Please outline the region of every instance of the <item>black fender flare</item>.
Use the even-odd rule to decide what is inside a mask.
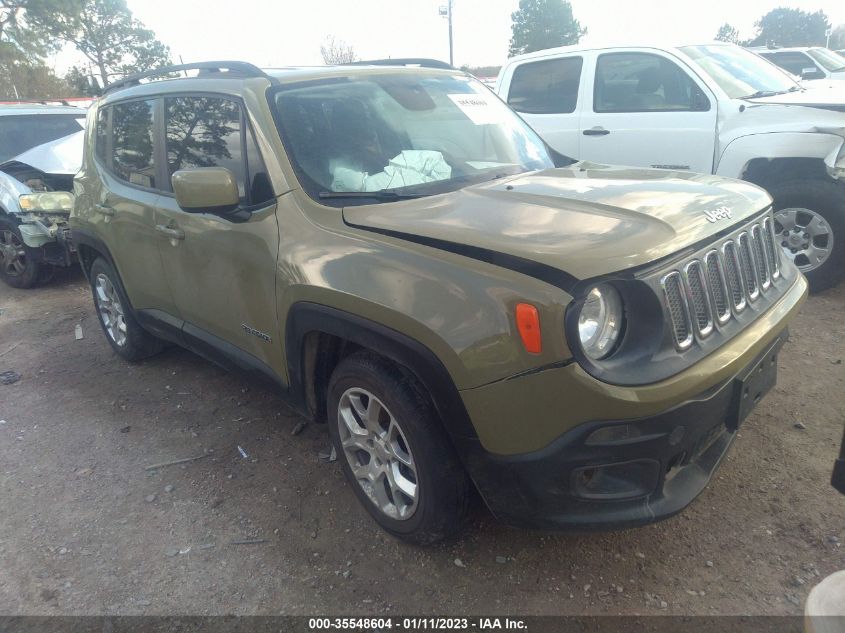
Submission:
[[[88,231],[81,229],[71,228],[71,239],[77,250],[82,269],[87,278],[91,262],[86,262],[82,254],[84,249],[79,249],[80,246],[89,248],[95,251],[101,256],[105,258],[115,271],[119,271],[116,263],[107,245],[99,238]]]
[[[447,432],[458,449],[477,436],[456,386],[445,366],[433,352],[421,343],[389,327],[342,310],[320,304],[304,301],[293,304],[289,310],[286,322],[285,339],[290,396],[302,404],[306,399],[304,344],[308,333],[319,332],[332,335],[380,354],[411,371],[427,390]]]

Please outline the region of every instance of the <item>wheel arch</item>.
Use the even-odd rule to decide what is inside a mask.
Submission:
[[[86,231],[77,229],[72,229],[71,234],[73,242],[76,247],[81,266],[86,278],[88,278],[91,267],[98,257],[103,257],[116,271],[118,270],[110,251],[105,243],[97,237]]]
[[[386,326],[339,309],[320,304],[305,301],[292,304],[288,314],[285,331],[285,340],[290,396],[317,421],[326,420],[325,400],[328,381],[334,368],[344,358],[358,349],[368,349],[409,370],[426,390],[449,436],[456,445],[476,435],[455,383],[443,363],[428,347],[402,333]]]

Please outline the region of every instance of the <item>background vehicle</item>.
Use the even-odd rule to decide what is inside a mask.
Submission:
[[[845,80],[845,60],[834,52],[822,47],[793,47],[776,49],[758,48],[749,49],[794,75],[803,79],[810,80],[826,79]]]
[[[198,77],[138,83],[151,73],[115,84],[90,112],[83,166],[75,180],[76,201],[70,222],[104,332],[115,353],[131,361],[160,351],[163,339],[180,344],[218,362],[270,379],[305,417],[326,422],[345,474],[364,507],[386,531],[418,543],[432,542],[459,529],[465,518],[471,479],[495,515],[516,525],[578,529],[638,525],[676,514],[702,490],[731,444],[741,421],[775,382],[777,354],[807,289],[804,279],[775,246],[769,196],[756,186],[707,175],[575,163],[558,169],[540,138],[482,84],[455,70],[361,66],[268,71],[234,61],[162,68],[155,73],[200,69]]]
[[[496,90],[558,153],[601,162],[710,173],[747,180],[765,188],[773,196],[779,241],[785,253],[807,275],[813,291],[829,287],[845,277],[845,93],[830,89],[805,89],[777,67],[749,51],[730,44],[713,44],[667,48],[649,46],[601,48],[573,47],[546,50],[510,59],[499,74]]]
[[[0,106],[0,279],[14,287],[27,288],[50,279],[56,267],[69,266],[77,260],[68,238],[67,220],[71,207],[73,177],[81,164],[85,111],[75,107],[27,105],[23,106]]]

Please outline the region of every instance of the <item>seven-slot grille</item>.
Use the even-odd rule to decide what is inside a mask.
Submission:
[[[700,256],[685,262],[679,270],[672,270],[661,278],[664,303],[670,316],[675,346],[680,350],[688,349],[696,338],[704,339],[714,331],[717,324],[723,325],[766,292],[780,276],[779,248],[775,240],[773,223],[770,217],[766,217],[720,243]]]

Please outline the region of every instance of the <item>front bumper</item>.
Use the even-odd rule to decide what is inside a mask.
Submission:
[[[544,529],[595,529],[632,527],[667,518],[681,511],[703,490],[734,440],[739,421],[741,393],[749,372],[776,366],[777,354],[788,336],[784,330],[768,348],[737,376],[668,411],[639,419],[598,421],[579,425],[539,452],[514,456],[498,456],[486,452],[478,444],[469,451],[468,464],[474,480],[491,511],[502,521],[517,526]],[[628,493],[599,495],[584,485],[584,478],[594,479],[608,465],[617,491],[627,488]],[[632,438],[596,443],[590,439],[598,429],[624,427],[630,430]]]
[[[755,392],[763,393],[774,381],[774,359],[786,339],[786,328],[806,296],[807,285],[800,276],[779,301],[740,334],[687,371],[661,383],[633,388],[616,388],[586,376],[577,365],[551,369],[462,393],[479,438],[464,438],[459,447],[472,478],[493,514],[508,524],[544,529],[609,529],[641,525],[669,517],[683,509],[704,489],[735,437],[736,422],[748,411],[737,385],[752,385]],[[600,428],[630,426],[631,434],[597,442],[593,433]],[[590,491],[597,472],[611,475],[605,479],[622,485]],[[496,450],[517,437],[530,448],[519,451]],[[551,439],[545,439],[555,426],[561,429]],[[761,374],[762,386],[754,388],[757,374]],[[760,367],[770,367],[773,373],[765,374]]]

